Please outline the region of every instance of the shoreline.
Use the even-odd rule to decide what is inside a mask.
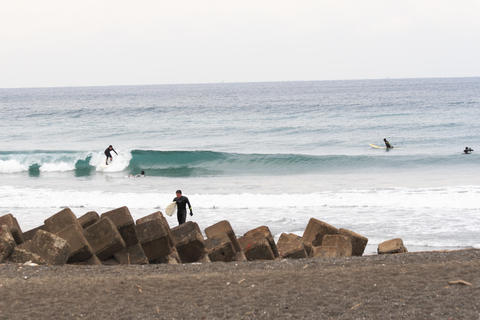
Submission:
[[[183,319],[213,319],[222,318],[245,319],[297,318],[312,319],[318,318],[333,319],[448,319],[477,319],[480,315],[480,301],[477,296],[480,289],[480,249],[421,252],[387,255],[371,255],[360,257],[240,262],[172,265],[64,266],[27,266],[11,263],[0,265],[0,319],[52,318]],[[472,285],[448,285],[453,280],[464,280]]]

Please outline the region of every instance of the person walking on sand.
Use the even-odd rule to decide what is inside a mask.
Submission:
[[[113,159],[113,158],[111,154],[111,151],[115,152],[118,156],[118,154],[114,149],[112,145],[108,145],[110,146],[104,151],[104,153],[106,157],[106,165],[108,165],[108,162],[109,158],[111,163]]]
[[[182,195],[182,191],[181,190],[177,190],[176,192],[176,196],[173,200],[173,202],[176,202],[177,206],[177,217],[179,225],[185,223],[186,219],[187,212],[186,211],[186,207],[187,203],[190,211],[190,216],[193,216],[193,213],[191,205],[188,198]]]

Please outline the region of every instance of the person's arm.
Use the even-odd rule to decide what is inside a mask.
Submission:
[[[114,150],[116,149],[112,149],[112,151],[114,151],[118,156],[118,153]]]
[[[193,213],[191,205],[188,198],[187,199],[186,198],[187,202],[190,212],[190,215],[193,216]]]

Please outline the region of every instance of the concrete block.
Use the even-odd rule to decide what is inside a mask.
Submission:
[[[279,257],[279,255],[277,247],[273,237],[268,227],[266,226],[261,226],[251,230],[244,234],[245,237],[255,236],[259,236],[263,237],[267,240],[271,247],[271,249],[275,257]]]
[[[205,229],[205,233],[208,239],[213,239],[218,238],[222,239],[223,235],[227,235],[231,242],[233,246],[235,251],[237,252],[241,251],[241,248],[236,236],[229,222],[225,220],[223,220],[213,225],[208,227]]]
[[[378,245],[378,249],[377,250],[378,254],[387,254],[404,253],[408,252],[407,248],[404,245],[402,239],[398,238],[393,239],[389,240],[383,242]]]
[[[176,247],[182,263],[201,262],[205,262],[209,261],[208,255],[205,247],[204,240],[203,236],[197,223],[190,221],[171,229],[174,241]]]
[[[84,229],[96,222],[100,219],[100,217],[98,213],[94,211],[91,211],[86,213],[79,218],[78,217],[78,221],[82,228],[84,228]]]
[[[311,246],[321,246],[323,237],[328,234],[338,234],[339,232],[337,228],[314,218],[311,218],[305,230],[302,238],[309,252]]]
[[[106,212],[101,215],[102,218],[106,217],[110,218],[113,223],[115,224],[123,239],[127,247],[138,243],[138,240],[134,221],[127,207],[123,207],[119,208]]]
[[[16,263],[25,263],[29,261],[41,265],[47,264],[47,262],[37,254],[33,253],[28,250],[24,248],[18,247],[14,247],[13,251],[8,260],[11,262]]]
[[[103,266],[104,265],[111,266],[120,265],[120,264],[116,259],[112,258],[102,261]]]
[[[323,246],[313,246],[312,249],[312,257],[319,258],[331,258],[349,256],[351,255],[345,255],[338,249],[340,248],[329,246],[325,246],[321,245]]]
[[[359,234],[352,231],[346,229],[340,228],[339,231],[340,234],[345,235],[351,238],[352,248],[352,255],[355,256],[362,256],[368,242],[368,238],[365,237]]]
[[[225,233],[224,238],[210,238],[205,241],[205,245],[209,257],[212,262],[218,262],[216,261],[227,262],[234,261],[237,257],[236,255],[237,253],[231,241]]]
[[[117,228],[109,218],[101,218],[100,220],[83,230],[86,239],[90,245],[93,251],[98,258],[102,260],[106,260],[112,257],[117,252],[126,247],[125,243]]]
[[[144,252],[140,243],[138,243],[134,245],[123,249],[119,251],[114,254],[114,258],[121,264],[146,264],[150,263]]]
[[[42,230],[46,231],[46,229],[45,225],[42,225],[27,231],[23,233],[24,242],[32,239],[35,234],[38,230]]]
[[[2,263],[12,254],[14,247],[15,249],[16,244],[15,240],[9,229],[6,225],[0,225],[0,263]]]
[[[102,265],[102,262],[96,255],[92,255],[89,259],[82,261],[73,263],[71,264],[78,265]]]
[[[288,233],[282,233],[277,244],[278,251],[281,258],[286,258],[295,259],[306,258],[308,257],[304,246],[302,238],[292,233],[286,234]]]
[[[45,230],[52,233],[56,233],[62,230],[71,225],[78,224],[77,218],[74,214],[69,208],[65,208],[55,214],[44,221]]]
[[[64,239],[69,243],[70,247],[70,255],[68,261],[69,263],[80,262],[89,259],[93,254],[93,250],[83,234],[83,230],[79,224],[72,224],[60,231],[55,233],[57,235]]]
[[[31,252],[36,254],[46,261],[47,264],[58,265],[62,265],[66,263],[70,254],[70,247],[67,241],[60,237],[52,233],[42,230],[38,230],[35,234],[32,240],[30,240],[29,248]]]
[[[23,233],[20,227],[16,218],[11,214],[7,214],[0,217],[0,225],[6,225],[9,229],[12,235],[15,240],[16,244],[20,244],[24,242],[23,235]]]
[[[171,231],[166,220],[160,212],[155,212],[136,221],[136,230],[138,238],[146,255],[150,262],[158,261],[169,261],[165,258],[175,249]]]
[[[239,243],[248,261],[257,260],[274,260],[275,256],[272,250],[271,245],[265,237],[253,234],[254,235],[245,236],[238,238]]]
[[[329,247],[335,247],[337,250],[337,256],[351,256],[352,254],[352,248],[351,237],[339,234],[335,235],[325,235],[322,242],[322,246]]]
[[[151,261],[151,263],[158,264],[180,264],[181,262],[181,260],[175,247],[172,250],[172,252],[166,256],[163,256],[153,261]]]

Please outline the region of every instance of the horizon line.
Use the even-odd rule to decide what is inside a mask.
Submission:
[[[189,82],[167,83],[134,84],[88,85],[64,85],[42,86],[11,87],[0,87],[0,90],[9,89],[44,89],[79,88],[124,87],[156,86],[177,86],[200,85],[236,84],[277,83],[304,82],[329,82],[352,81],[369,81],[390,80],[394,80],[433,79],[457,79],[476,78],[480,78],[480,74],[479,76],[460,76],[438,77],[427,76],[421,77],[393,77],[371,78],[362,78],[340,79],[307,80],[277,80],[267,81],[269,80],[261,81],[222,81],[200,82]]]

